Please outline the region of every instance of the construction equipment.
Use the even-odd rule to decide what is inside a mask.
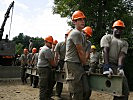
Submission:
[[[3,23],[2,24],[0,28],[0,65],[12,65],[13,61],[15,57],[15,43],[8,39],[8,35],[6,33],[6,38],[4,39],[2,39],[5,25],[7,20],[8,17],[9,19],[10,10],[13,9],[14,5],[14,0],[9,6],[5,14]]]

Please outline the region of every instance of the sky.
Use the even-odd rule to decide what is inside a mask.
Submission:
[[[53,15],[52,11],[52,7],[54,4],[54,0],[14,0],[15,3],[14,4],[13,14],[11,30],[9,39],[12,40],[13,38],[14,37],[19,35],[19,33],[24,33],[24,35],[27,35],[31,37],[40,37],[44,38],[49,35],[52,35],[54,39],[58,40],[59,41],[64,41],[64,35],[70,28],[71,30],[70,26],[67,25],[67,21],[70,19],[65,18],[61,18],[59,14],[55,14]],[[13,0],[0,0],[0,28],[4,19],[4,16],[10,4]],[[7,20],[6,24],[4,28],[3,38],[5,38],[5,35],[8,34],[9,34],[11,18],[11,16],[7,19]],[[10,14],[11,15],[11,11]]]

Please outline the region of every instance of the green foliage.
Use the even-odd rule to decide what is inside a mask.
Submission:
[[[93,36],[91,40],[92,44],[98,45],[96,46],[99,47],[100,40],[102,36],[106,33],[112,33],[112,26],[113,22],[119,19],[123,20],[126,26],[125,32],[125,35],[128,36],[126,34],[130,34],[133,30],[133,6],[131,2],[131,0],[54,0],[54,4],[53,11],[54,15],[56,13],[61,15],[61,17],[66,17],[70,19],[72,15],[73,12],[77,10],[80,10],[84,12],[87,18],[86,19],[86,26],[91,26],[93,29]],[[72,23],[70,22],[67,23],[71,26],[72,26]]]
[[[44,41],[43,38],[35,37],[36,38],[28,36],[23,34],[24,33],[20,33],[19,35],[13,38],[13,40],[16,44],[16,53],[21,54],[23,53],[23,49],[26,48],[28,48],[29,44],[29,40],[32,39],[33,41],[33,47],[37,48],[37,50],[40,50],[38,49],[44,45]]]
[[[24,45],[20,43],[16,44],[16,52],[14,53],[18,54],[21,54],[23,51],[23,47]]]

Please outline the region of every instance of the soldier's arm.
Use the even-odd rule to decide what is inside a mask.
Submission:
[[[125,53],[124,52],[120,52],[118,60],[118,65],[123,65],[125,57]]]
[[[90,59],[90,52],[86,52],[86,60],[89,59]]]
[[[57,65],[58,61],[59,53],[57,52],[55,52],[54,59]]]
[[[55,63],[54,59],[48,59],[49,62],[51,66],[56,67],[56,63]]]
[[[81,63],[85,65],[86,63],[86,55],[84,50],[83,49],[82,45],[78,44],[76,44],[76,48],[80,59]]]
[[[109,64],[109,47],[105,47],[103,48],[104,56],[103,56],[105,64]]]
[[[126,42],[124,42],[124,45],[121,50],[119,54],[118,63],[118,67],[120,65],[121,66],[122,64],[122,67],[125,59],[125,57],[127,53],[128,47],[128,43]]]

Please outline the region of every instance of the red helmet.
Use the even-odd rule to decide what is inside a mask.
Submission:
[[[35,49],[34,47],[32,50],[32,53],[36,53],[37,51],[36,47]]]
[[[53,37],[52,36],[48,36],[45,38],[43,39],[48,42],[53,43]]]
[[[83,12],[79,10],[77,11],[75,11],[72,16],[72,20],[76,20],[82,18],[86,18]]]
[[[54,40],[53,43],[55,45],[59,42],[56,40]]]
[[[88,26],[83,29],[83,30],[88,36],[92,36],[92,28]]]
[[[125,28],[124,22],[120,20],[118,20],[114,22],[112,28],[117,27],[117,26]]]

